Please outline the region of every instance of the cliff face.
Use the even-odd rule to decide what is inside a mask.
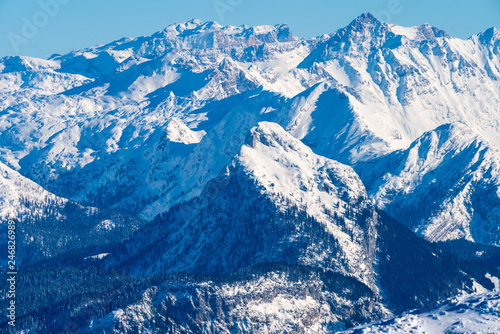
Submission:
[[[367,13],[334,33],[311,39],[295,38],[287,25],[248,27],[221,26],[196,20],[175,24],[150,36],[124,39],[43,60],[25,57],[7,57],[0,60],[0,216],[17,220],[19,261],[24,266],[19,288],[24,307],[19,311],[20,327],[39,332],[236,332],[325,332],[345,328],[429,304],[452,295],[495,289],[497,271],[478,261],[495,263],[499,221],[500,70],[499,31],[493,28],[463,41],[429,25],[407,28],[381,22]],[[461,260],[430,241],[454,241],[445,248],[459,254]],[[6,224],[0,224],[0,234],[6,233]]]

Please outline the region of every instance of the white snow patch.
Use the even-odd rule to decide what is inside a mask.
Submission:
[[[363,334],[374,333],[412,333],[416,334],[433,333],[473,333],[488,334],[500,332],[500,296],[498,292],[490,293],[465,295],[452,298],[437,304],[433,310],[421,312],[417,310],[395,317],[379,321],[342,332],[344,334],[351,334],[358,333]]]
[[[84,260],[92,259],[95,260],[100,260],[104,258],[110,254],[108,253],[102,253],[100,254],[99,254],[91,256],[85,257]]]

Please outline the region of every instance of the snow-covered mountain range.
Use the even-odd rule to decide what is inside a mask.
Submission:
[[[209,281],[179,286],[173,283],[152,287],[137,304],[114,310],[102,319],[93,319],[89,328],[98,332],[103,330],[127,332],[157,328],[182,328],[187,332],[278,332],[286,329],[299,328],[308,332],[346,328],[350,325],[428,304],[451,295],[496,289],[496,270],[489,271],[462,263],[448,253],[421,239],[386,215],[379,213],[369,199],[361,181],[352,168],[318,155],[275,123],[262,122],[251,130],[239,154],[217,177],[209,182],[199,197],[176,207],[154,220],[152,224],[112,248],[106,249],[105,266],[137,277],[185,272],[209,276],[234,275],[264,263],[269,264],[265,272],[253,271],[253,279],[240,281],[236,276],[220,285]],[[205,325],[190,323],[191,311],[182,311],[193,297]],[[300,280],[308,286],[315,286],[315,294],[297,290],[295,269],[302,273]],[[221,306],[205,305],[204,299],[218,299]],[[352,319],[346,319],[345,309],[351,309]],[[163,320],[173,313],[178,314],[169,321]],[[223,309],[215,315],[214,307]],[[319,309],[311,315],[310,307]],[[231,321],[221,320],[231,316]],[[164,303],[168,304],[166,313]]]
[[[161,322],[164,329],[192,332],[228,332],[298,330],[309,332],[342,329],[430,303],[453,295],[495,289],[497,269],[455,258],[431,242],[461,239],[500,247],[500,31],[494,27],[463,41],[429,25],[408,28],[382,22],[365,13],[337,32],[310,39],[294,37],[287,25],[248,27],[227,26],[196,20],[175,24],[150,36],[123,39],[107,44],[41,59],[13,56],[0,59],[0,216],[18,220],[22,260],[32,264],[43,258],[74,267],[74,252],[87,246],[78,256],[99,269],[87,272],[90,277],[112,277],[119,272],[138,283],[118,303],[107,297],[98,302],[65,296],[57,305],[69,302],[71,311],[96,304],[106,310],[75,320],[78,328],[92,332],[146,332]],[[250,279],[233,276],[265,263],[279,264],[283,270],[266,269]],[[201,314],[189,313],[183,319],[184,297],[207,306]],[[301,278],[322,292],[305,291],[289,274],[300,266]],[[205,275],[178,285],[171,274]],[[348,281],[353,290],[339,291],[339,284],[325,284],[329,280]],[[151,277],[168,275],[168,284],[145,283]],[[213,276],[232,276],[232,281],[213,285]],[[213,319],[202,328],[193,319]],[[404,224],[428,241],[418,238],[394,219]],[[210,301],[214,298],[227,304],[218,308]],[[147,286],[145,294],[137,294],[136,286]],[[310,319],[298,323],[291,314]],[[47,325],[26,320],[33,327]],[[277,325],[268,319],[276,313]],[[302,291],[300,299],[290,291]],[[350,316],[345,309],[356,307]]]
[[[500,219],[500,182],[498,177],[500,170],[500,155],[498,150],[493,147],[483,138],[475,133],[465,123],[453,123],[443,125],[432,131],[426,132],[405,150],[398,151],[366,163],[361,163],[356,167],[369,189],[372,198],[376,203],[396,217],[403,217],[411,227],[431,241],[442,241],[458,239],[465,239],[485,244],[498,245],[500,241],[499,225]]]
[[[196,20],[171,26],[150,36],[123,40],[41,60],[25,57],[6,57],[0,61],[1,132],[0,161],[58,196],[92,206],[117,208],[149,219],[177,204],[197,196],[208,181],[216,176],[243,144],[247,131],[261,121],[275,122],[313,149],[315,153],[349,164],[364,162],[415,146],[419,137],[445,124],[460,122],[472,135],[455,139],[467,141],[476,134],[490,153],[480,163],[494,166],[499,144],[500,90],[499,31],[493,28],[466,40],[450,37],[445,32],[427,25],[405,28],[381,22],[367,13],[337,32],[312,39],[295,38],[286,25],[251,27],[223,27],[213,22],[203,23]],[[487,227],[471,232],[468,226],[475,221],[498,223],[498,213],[489,217],[474,217],[478,206],[470,199],[464,208],[456,192],[439,198],[436,207],[447,208],[454,218],[431,211],[417,224],[460,224],[462,232],[444,236],[422,225],[419,230],[433,241],[460,237],[497,244]],[[493,168],[487,176],[493,198],[484,211],[498,203],[498,169]],[[375,196],[378,203],[390,203],[395,197],[378,192]],[[404,190],[391,183],[396,192],[410,191],[407,184]],[[459,196],[470,197],[473,189],[469,188]],[[408,173],[422,174],[411,168]]]

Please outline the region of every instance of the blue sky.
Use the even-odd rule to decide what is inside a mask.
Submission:
[[[288,23],[296,36],[311,37],[332,32],[346,25],[361,13],[370,12],[381,20],[405,26],[412,26],[427,23],[443,29],[453,36],[464,38],[493,26],[500,27],[500,0],[342,0],[311,0],[307,1],[289,0],[145,0],[139,1],[119,0],[0,0],[0,57],[14,54],[46,58],[55,53],[66,53],[72,50],[113,41],[122,37],[134,37],[151,34],[175,22],[185,21],[195,18],[216,21],[224,25],[250,25]]]

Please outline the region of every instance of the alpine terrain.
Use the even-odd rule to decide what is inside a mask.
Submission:
[[[294,36],[286,24],[271,26],[227,26],[196,20],[174,24],[150,36],[125,39],[44,59],[11,56],[0,59],[0,235],[2,273],[9,273],[8,232],[15,225],[16,305],[15,328],[7,317],[0,320],[0,327],[14,333],[284,333],[469,332],[490,333],[500,331],[498,308],[500,242],[500,30],[492,28],[463,41],[427,24],[409,28],[381,22],[370,14],[362,14],[347,26],[333,33],[307,39]],[[2,286],[1,308],[9,307],[8,286]]]

